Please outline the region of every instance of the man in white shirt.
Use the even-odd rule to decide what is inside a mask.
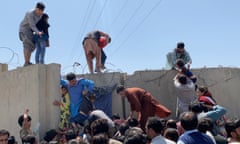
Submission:
[[[193,82],[184,75],[182,74],[177,74],[174,79],[174,85],[176,90],[177,98],[177,104],[176,113],[176,117],[179,117],[181,113],[188,111],[188,108],[190,104],[194,101],[195,101],[196,97],[195,90],[195,86]]]

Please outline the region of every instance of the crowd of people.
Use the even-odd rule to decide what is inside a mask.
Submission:
[[[176,90],[176,97],[177,101],[175,117],[168,108],[162,104],[148,91],[144,89],[136,87],[132,87],[126,88],[122,85],[117,86],[116,93],[122,98],[126,98],[130,105],[130,115],[125,119],[116,114],[109,116],[102,110],[95,107],[94,103],[97,99],[94,90],[95,86],[94,81],[83,78],[77,79],[75,73],[70,73],[66,75],[67,82],[62,80],[61,85],[61,101],[53,101],[53,105],[60,107],[60,121],[57,129],[49,129],[45,134],[43,139],[39,139],[35,136],[39,129],[31,129],[31,122],[32,118],[29,114],[28,108],[23,114],[19,116],[18,123],[21,129],[20,132],[21,143],[27,143],[31,144],[42,143],[54,143],[65,144],[69,143],[98,144],[160,144],[194,144],[198,143],[205,144],[231,144],[240,143],[240,119],[227,119],[225,116],[227,110],[217,102],[207,87],[196,85],[197,77],[188,69],[184,66],[179,66],[177,61],[175,69],[177,73],[173,80]],[[6,130],[0,130],[0,144],[4,143],[16,143],[15,138]]]
[[[173,79],[176,95],[177,102],[175,115],[165,106],[158,101],[150,92],[142,88],[134,87],[125,88],[122,84],[116,88],[116,93],[123,98],[127,99],[130,105],[131,110],[129,116],[125,119],[121,118],[117,113],[110,117],[104,111],[96,108],[94,104],[97,98],[93,91],[95,86],[94,81],[83,78],[77,79],[75,73],[70,73],[66,75],[67,82],[61,82],[61,100],[57,100],[53,101],[53,105],[60,108],[60,121],[56,129],[49,129],[45,134],[43,139],[37,139],[36,135],[39,129],[32,129],[31,124],[32,117],[30,115],[28,109],[18,117],[18,122],[20,129],[20,135],[21,143],[35,144],[39,142],[45,144],[49,143],[64,144],[68,143],[99,144],[175,144],[235,144],[240,143],[240,120],[227,119],[225,116],[226,112],[226,108],[217,103],[214,97],[206,86],[197,86],[197,77],[191,72],[190,67],[192,60],[189,53],[185,49],[185,43],[179,42],[173,52],[167,53],[167,67],[176,71],[176,75]],[[31,65],[30,58],[33,51],[37,48],[35,59],[37,64],[39,63],[44,64],[45,48],[49,46],[48,21],[49,16],[43,12],[45,8],[45,4],[38,2],[34,10],[27,12],[23,20],[20,25],[20,30],[19,35],[24,47],[25,66]],[[105,68],[105,64],[106,56],[103,50],[104,47],[111,42],[110,36],[102,31],[97,30],[87,34],[83,41],[83,46],[88,66],[90,73],[99,72]],[[13,144],[17,143],[14,136],[11,136],[9,131],[2,129],[0,132],[0,144]],[[94,71],[92,59],[96,58],[96,65]],[[169,118],[170,115],[175,118]]]

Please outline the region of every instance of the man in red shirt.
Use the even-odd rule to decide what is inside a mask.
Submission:
[[[103,52],[103,48],[105,48],[105,46],[111,42],[111,38],[107,35],[105,36],[101,36],[99,40],[99,46],[101,49],[101,61],[102,67],[100,68],[105,69],[106,67],[105,66],[105,62],[107,57],[104,51]]]
[[[125,88],[122,86],[118,86],[117,88],[117,92],[120,96],[124,98],[126,97],[130,103],[131,111],[129,118],[135,117],[140,123],[140,128],[141,126],[142,130],[145,130],[145,125],[147,121],[148,117],[157,116],[158,116],[162,118],[169,116],[171,113],[171,111],[167,108],[159,103],[151,94],[145,90],[144,89],[135,87],[131,88]]]

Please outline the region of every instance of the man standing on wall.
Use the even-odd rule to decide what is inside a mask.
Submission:
[[[93,62],[92,62],[95,57],[96,59],[96,64],[95,71],[97,72],[101,72],[101,69],[104,69],[105,66],[104,66],[106,58],[106,56],[102,49],[103,48],[109,43],[110,43],[111,39],[108,34],[105,33],[97,30],[92,32],[91,32],[87,34],[83,41],[83,47],[84,49],[87,62],[90,73],[93,74]]]
[[[178,41],[177,46],[173,51],[174,52],[170,52],[166,55],[167,61],[166,65],[167,67],[167,68],[171,69],[175,69],[176,63],[178,59],[184,60],[183,61],[185,66],[186,64],[188,69],[190,68],[190,64],[192,63],[192,60],[189,54],[185,49],[185,44],[183,42],[179,42]]]
[[[159,103],[151,94],[151,93],[141,88],[134,87],[132,88],[126,88],[123,86],[118,86],[116,92],[117,90],[117,94],[124,98],[125,97],[127,98],[130,104],[131,110],[131,112],[129,118],[136,118],[140,123],[140,128],[141,126],[142,130],[145,130],[145,125],[147,121],[148,117],[154,116],[158,116],[162,118],[169,116],[171,113],[171,111],[164,106]]]
[[[23,49],[24,47],[23,53],[24,51],[24,57],[25,61],[24,66],[27,66],[33,64],[30,62],[31,54],[35,49],[35,45],[33,41],[33,33],[37,34],[41,36],[43,32],[39,31],[36,26],[37,23],[40,19],[42,15],[45,8],[45,6],[43,3],[39,2],[36,5],[35,9],[32,10],[26,13],[24,18],[20,24],[19,33],[19,37],[23,44]]]

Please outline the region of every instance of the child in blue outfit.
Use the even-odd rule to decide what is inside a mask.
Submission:
[[[48,20],[49,16],[48,15],[44,13],[39,21],[36,25],[38,29],[38,30],[43,32],[43,34],[39,36],[40,35],[34,35],[34,39],[35,45],[37,50],[36,51],[35,60],[36,64],[44,64],[44,60],[46,48],[47,47],[49,46],[49,36],[48,29],[50,25],[48,24]]]

